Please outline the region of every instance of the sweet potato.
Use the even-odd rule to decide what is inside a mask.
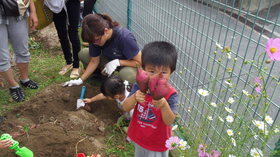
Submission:
[[[149,77],[147,73],[143,70],[140,68],[137,69],[136,81],[139,86],[141,92],[146,93],[148,90]]]
[[[162,74],[160,74],[155,76],[151,78],[150,77],[149,83],[149,87],[151,95],[154,100],[158,100],[164,97],[169,93],[170,87],[170,86],[167,79],[163,78]]]

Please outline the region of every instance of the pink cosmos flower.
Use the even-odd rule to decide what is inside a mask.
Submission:
[[[255,89],[256,92],[261,93],[261,87],[259,86],[258,85]]]
[[[256,85],[257,83],[257,88],[256,86],[255,90],[257,93],[261,93],[261,89],[262,81],[260,77],[256,77],[255,80]]]
[[[212,157],[218,157],[222,154],[220,152],[216,150],[212,150]]]
[[[211,157],[211,155],[210,154],[206,152],[206,146],[205,146],[201,144],[200,144],[198,148],[198,157]]]
[[[261,85],[262,82],[260,77],[256,77],[255,79],[255,83],[256,83],[260,85]]]
[[[269,57],[272,61],[280,61],[280,38],[276,38],[274,39],[272,38],[268,40],[266,47],[266,51]]]
[[[179,146],[181,138],[180,140],[180,138],[176,136],[173,136],[171,137],[167,140],[166,141],[165,146],[170,150],[171,150],[175,149]]]

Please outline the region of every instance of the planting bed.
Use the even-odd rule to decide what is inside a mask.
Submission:
[[[14,139],[20,142],[20,147],[24,146],[33,151],[35,157],[71,157],[75,156],[76,152],[82,152],[88,155],[104,152],[105,146],[104,140],[106,132],[105,127],[116,122],[118,117],[120,116],[120,112],[117,107],[114,101],[101,101],[90,104],[92,109],[92,114],[82,109],[76,111],[76,101],[80,94],[81,86],[69,87],[63,87],[57,84],[48,87],[30,100],[25,102],[19,106],[5,114],[5,119],[0,126],[1,133],[9,133],[14,136]],[[94,87],[87,85],[86,97],[90,97],[96,95],[98,91],[98,87]],[[13,151],[1,149],[0,152],[0,156],[11,157],[15,156]]]

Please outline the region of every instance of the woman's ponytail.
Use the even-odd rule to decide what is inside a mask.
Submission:
[[[111,17],[109,15],[105,14],[97,14],[100,16],[105,20],[108,22],[109,26],[109,28],[112,28],[116,26],[119,26],[119,23],[115,21],[113,21]]]

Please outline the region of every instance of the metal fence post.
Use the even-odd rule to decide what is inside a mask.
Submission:
[[[130,31],[131,27],[131,19],[132,5],[132,0],[127,0],[127,27]]]

